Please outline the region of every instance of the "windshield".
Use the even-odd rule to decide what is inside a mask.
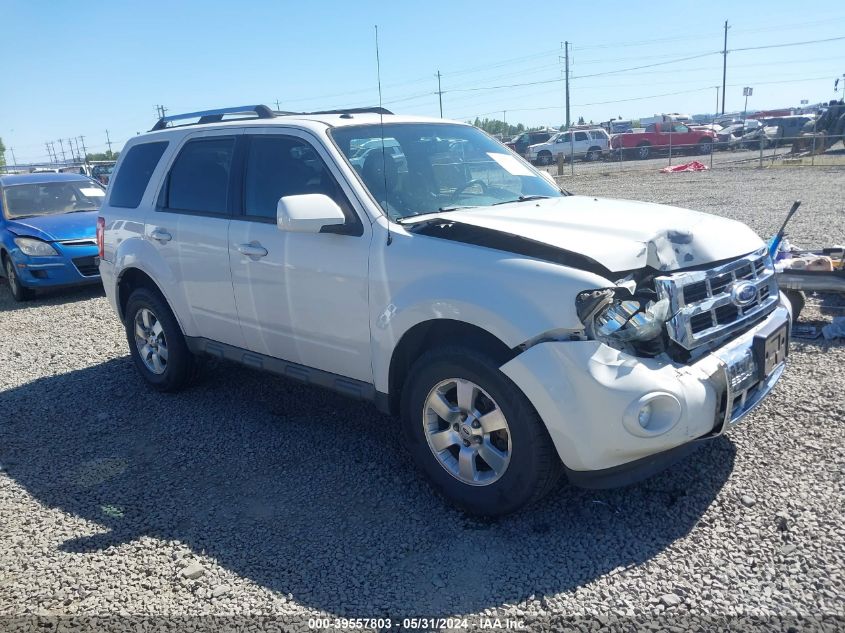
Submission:
[[[103,188],[93,181],[65,181],[63,182],[49,182],[13,185],[7,186],[4,191],[5,204],[3,208],[7,219],[13,219],[34,216],[59,214],[99,209],[105,194]]]
[[[476,128],[461,124],[402,124],[372,125],[336,128],[331,131],[333,138],[371,193],[391,219],[473,207],[485,206],[539,197],[562,197],[563,193],[503,146]],[[359,151],[361,147],[369,149],[364,158]],[[385,152],[381,151],[381,138],[384,138]],[[379,149],[373,152],[373,143]]]

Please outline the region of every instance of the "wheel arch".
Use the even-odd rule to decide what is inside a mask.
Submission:
[[[460,346],[489,354],[498,364],[503,364],[515,357],[517,353],[506,345],[502,340],[482,327],[467,322],[449,319],[431,319],[415,325],[402,335],[391,356],[388,373],[388,393],[385,402],[381,403],[381,407],[393,415],[398,415],[402,389],[406,378],[415,361],[425,352],[436,347],[447,346]]]
[[[172,312],[173,309],[164,293],[151,276],[139,268],[135,267],[128,267],[122,271],[118,279],[117,286],[117,305],[121,321],[125,321],[125,311],[129,298],[134,290],[143,287],[157,294],[170,308]],[[174,314],[179,323],[178,315]],[[184,332],[181,322],[180,327]]]

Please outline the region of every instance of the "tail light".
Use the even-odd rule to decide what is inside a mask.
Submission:
[[[98,252],[100,259],[104,259],[104,242],[105,220],[103,217],[98,217],[97,220],[96,235],[96,239],[98,248]]]

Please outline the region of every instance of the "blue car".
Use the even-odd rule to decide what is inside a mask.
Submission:
[[[82,175],[58,173],[0,175],[0,258],[3,272],[15,301],[30,299],[38,288],[100,283],[96,228],[98,211],[105,194],[104,188],[92,179]]]

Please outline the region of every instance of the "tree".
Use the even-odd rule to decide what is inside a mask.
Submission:
[[[585,121],[583,116],[580,116],[578,120],[578,125],[585,125]]]
[[[471,124],[476,127],[483,130],[489,134],[494,135],[501,135],[504,137],[508,137],[516,135],[526,130],[525,126],[522,123],[515,125],[496,119],[489,119],[487,118],[481,119],[477,117]]]
[[[1,167],[5,166],[6,162],[5,161],[5,153],[6,149],[4,144],[3,143],[2,138],[0,138],[0,167]]]
[[[86,161],[110,161],[117,160],[120,152],[114,152],[107,150],[106,152],[96,153],[88,153],[86,156]]]

